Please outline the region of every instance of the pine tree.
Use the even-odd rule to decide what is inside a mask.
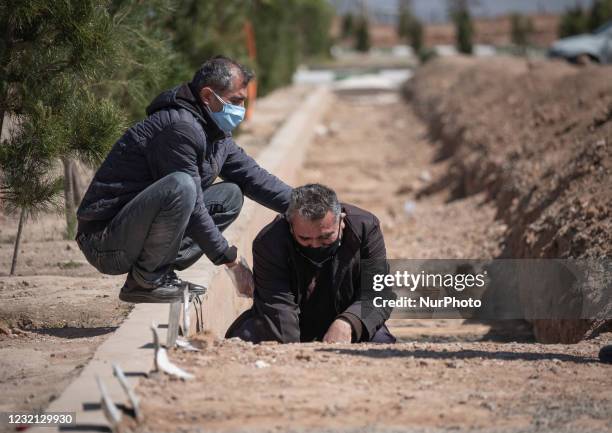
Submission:
[[[455,25],[456,39],[456,45],[459,52],[465,54],[472,54],[473,50],[473,39],[474,31],[471,16],[470,14],[468,0],[450,0],[449,3],[451,18]]]
[[[512,43],[518,48],[520,55],[525,55],[529,41],[534,29],[532,20],[528,17],[517,13],[511,14],[511,37]]]
[[[366,16],[362,16],[357,19],[355,26],[355,50],[362,52],[368,52],[371,46],[369,30],[369,24],[368,20]]]
[[[411,11],[411,2],[408,0],[402,0],[399,4],[398,19],[397,34],[401,39],[405,39],[409,42],[413,49],[414,53],[419,57],[422,53],[424,48],[423,45],[423,25]]]
[[[172,36],[171,44],[175,54],[172,71],[168,78],[167,86],[190,80],[194,72],[206,59],[216,55],[221,54],[234,58],[239,61],[248,63],[243,27],[252,6],[250,1],[238,0],[177,0],[175,12],[170,15],[167,25]]]
[[[106,94],[117,88],[115,79],[109,79],[117,69],[126,74],[139,69],[129,62],[138,60],[138,56],[128,57],[146,36],[141,27],[128,28],[129,17],[141,2],[136,1],[72,0],[7,0],[0,5],[0,28],[4,29],[0,47],[0,122],[10,120],[12,130],[0,146],[0,188],[4,207],[9,211],[20,211],[20,220],[11,270],[14,275],[22,230],[25,220],[41,212],[60,209],[61,204],[60,193],[64,184],[64,202],[67,221],[67,236],[73,237],[76,223],[75,208],[77,204],[71,189],[71,161],[78,159],[94,165],[101,160],[120,133],[124,124],[124,112]],[[65,178],[57,171],[60,160],[64,166]]]
[[[341,31],[341,35],[343,39],[349,38],[353,35],[354,31],[354,17],[352,13],[351,12],[347,12],[342,18]]]
[[[591,8],[588,20],[588,27],[590,31],[594,31],[602,25],[611,20],[612,20],[612,0],[595,0]]]
[[[566,11],[561,17],[559,28],[559,35],[561,38],[581,34],[587,32],[588,28],[588,22],[586,13],[578,3],[576,6]]]
[[[314,57],[329,57],[331,44],[329,33],[334,14],[332,7],[327,0],[303,0],[297,4],[299,9],[297,14],[300,39],[300,52],[302,56],[307,58]]]

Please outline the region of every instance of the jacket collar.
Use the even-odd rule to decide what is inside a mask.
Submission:
[[[197,94],[189,83],[185,83],[180,85],[161,94],[151,103],[147,109],[147,114],[149,115],[157,111],[173,107],[181,107],[191,112],[202,125],[207,136],[212,142],[225,138],[230,137],[232,133],[226,133],[219,127],[210,114],[210,109],[205,105],[201,101]]]

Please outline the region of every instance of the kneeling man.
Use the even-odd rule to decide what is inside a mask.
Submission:
[[[344,343],[369,341],[392,344],[395,340],[385,325],[391,310],[362,305],[361,280],[362,260],[373,259],[386,263],[385,244],[378,219],[372,214],[355,206],[339,202],[334,191],[320,184],[310,184],[293,189],[288,210],[262,229],[253,243],[254,280],[255,284],[254,304],[231,325],[226,335],[257,343],[268,340],[275,340],[283,343],[317,341]]]

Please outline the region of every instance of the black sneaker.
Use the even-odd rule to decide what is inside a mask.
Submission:
[[[183,300],[184,284],[176,284],[167,274],[156,287],[149,288],[141,287],[136,280],[132,276],[130,272],[125,283],[120,292],[119,299],[125,302],[136,303],[171,303],[178,302]]]
[[[612,345],[606,345],[608,346],[603,346],[600,350],[599,354],[599,358],[602,363],[612,364]]]
[[[197,295],[204,295],[208,289],[206,287],[201,285],[180,279],[174,271],[170,271],[167,275],[169,281],[176,285],[180,285],[187,284],[190,294]]]

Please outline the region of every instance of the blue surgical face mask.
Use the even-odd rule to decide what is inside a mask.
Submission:
[[[241,123],[245,114],[245,108],[240,106],[231,104],[226,102],[222,99],[213,91],[213,93],[216,97],[223,105],[223,109],[218,112],[211,112],[212,117],[217,124],[224,132],[229,133]]]

